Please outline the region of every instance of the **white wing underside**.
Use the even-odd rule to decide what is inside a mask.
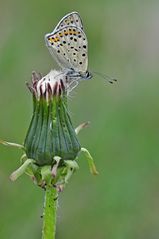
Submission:
[[[83,30],[83,26],[82,21],[79,14],[77,13],[79,12],[72,12],[68,14],[63,17],[57,25],[53,31],[53,32],[57,32],[55,31],[62,29],[63,27],[70,26],[74,26],[79,28]]]
[[[56,61],[63,70],[72,69],[76,72],[84,73],[87,71],[88,63],[88,55],[87,51],[88,45],[87,38],[83,30],[82,31],[83,27],[82,21],[78,13],[77,12],[73,12],[69,14],[68,14],[64,17],[60,21],[52,32],[45,35],[45,39],[46,45],[48,48],[51,54]]]
[[[58,30],[52,34],[47,34],[45,37],[46,44],[51,54],[63,70],[63,68],[72,68],[76,71],[80,72],[84,72],[83,73],[87,71],[88,63],[87,49],[88,45],[86,36],[85,34],[80,28],[69,26],[70,27],[65,27],[62,29]],[[76,35],[70,34],[66,35],[64,34],[68,32],[73,32],[77,33]],[[53,43],[53,39],[61,39],[58,41]]]

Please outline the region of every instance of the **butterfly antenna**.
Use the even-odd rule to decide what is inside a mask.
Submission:
[[[111,77],[105,74],[98,72],[92,72],[99,76],[103,78],[109,82],[110,84],[114,84],[112,83],[117,82],[117,79]]]

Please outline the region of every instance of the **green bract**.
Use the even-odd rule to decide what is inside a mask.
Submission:
[[[52,95],[47,102],[45,95],[42,95],[38,101],[34,95],[34,110],[33,115],[29,129],[25,140],[24,145],[26,152],[27,157],[35,160],[36,164],[40,166],[47,165],[54,165],[54,156],[58,156],[62,158],[60,165],[63,165],[63,160],[74,160],[77,156],[81,148],[74,129],[68,112],[67,103],[67,97],[66,92],[63,92],[59,95]]]

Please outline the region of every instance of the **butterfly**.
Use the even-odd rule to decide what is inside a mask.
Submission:
[[[90,79],[93,76],[89,73],[88,68],[88,43],[86,35],[84,31],[82,21],[80,16],[78,12],[71,12],[63,17],[52,32],[45,35],[45,39],[46,45],[48,48],[51,54],[58,64],[62,69],[62,73],[63,71],[69,78],[77,81],[80,80]]]

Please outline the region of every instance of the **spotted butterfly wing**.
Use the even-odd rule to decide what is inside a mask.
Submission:
[[[56,27],[53,32],[57,32],[55,31],[62,29],[63,27],[70,26],[74,26],[82,29],[83,31],[83,26],[82,21],[79,14],[77,13],[79,12],[72,12],[68,14],[63,17],[60,21]]]
[[[66,26],[54,32],[49,34],[46,34],[45,37],[46,44],[51,54],[55,59],[62,69],[72,69],[76,72],[78,72],[82,74],[85,74],[87,70],[88,64],[88,60],[87,47],[88,45],[86,36],[83,30],[80,28],[73,26]]]

